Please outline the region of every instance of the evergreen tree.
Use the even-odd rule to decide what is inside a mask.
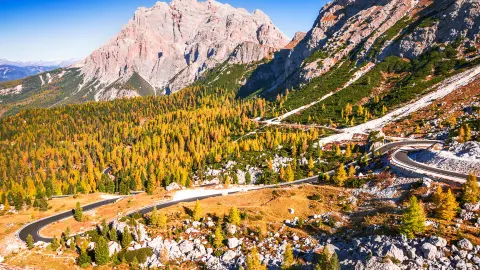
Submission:
[[[422,204],[418,202],[417,198],[415,196],[411,196],[408,208],[404,212],[402,220],[403,220],[400,230],[400,232],[404,234],[409,238],[413,238],[417,234],[423,233],[425,229],[425,224],[426,218],[424,210]]]
[[[238,225],[236,226],[240,225],[241,219],[238,209],[234,206],[230,209],[230,211],[228,219],[229,223],[231,224]]]
[[[215,248],[219,248],[219,247],[223,246],[223,242],[224,240],[223,233],[220,224],[216,227],[216,228],[214,236],[215,236],[213,245],[214,245]]]
[[[442,202],[444,198],[443,190],[442,189],[440,185],[438,185],[434,194],[433,195],[433,203],[434,203],[436,208],[440,207]]]
[[[452,189],[448,189],[447,193],[444,195],[443,200],[440,206],[437,211],[438,217],[445,220],[450,221],[456,216],[459,205],[456,199],[451,190]]]
[[[341,269],[339,261],[338,256],[336,253],[333,253],[332,258],[331,256],[329,267],[326,269],[331,270],[339,270]]]
[[[203,215],[201,206],[199,201],[197,200],[194,208],[192,217],[195,221],[199,221],[202,217]]]
[[[349,168],[348,173],[348,178],[353,179],[351,178],[355,178],[356,174],[356,170],[354,166],[352,164]]]
[[[463,203],[477,203],[479,200],[479,186],[478,184],[476,175],[472,172],[471,172],[468,177],[466,182],[465,183],[462,188],[463,193],[462,194],[462,199]]]
[[[118,239],[117,231],[116,229],[112,227],[110,231],[109,232],[109,239],[112,241],[116,242]]]
[[[295,177],[294,172],[291,165],[289,164],[287,167],[286,174],[287,182],[291,182],[294,181]]]
[[[54,238],[52,240],[50,247],[53,251],[56,251],[60,246],[60,244],[56,236],[54,236]]]
[[[160,212],[159,217],[158,227],[162,229],[165,229],[167,224],[167,217],[164,212]]]
[[[31,234],[28,234],[27,238],[26,239],[26,244],[28,249],[33,249],[34,247],[34,240]]]
[[[287,269],[289,268],[295,263],[295,259],[293,253],[292,248],[290,244],[287,244],[285,251],[283,255],[283,262],[282,269]]]
[[[344,164],[342,162],[339,167],[334,176],[334,181],[338,186],[343,187],[344,183],[348,178],[347,173],[346,173]]]
[[[246,262],[246,269],[249,270],[265,270],[267,269],[266,266],[262,265],[260,262],[259,255],[257,250],[256,247],[253,247],[247,257]]]
[[[71,231],[69,226],[68,225],[64,233],[63,234],[65,240],[68,240],[70,237]]]
[[[109,259],[109,249],[108,244],[106,240],[103,236],[100,236],[96,243],[95,250],[95,260],[97,265],[104,265],[108,263]]]
[[[319,269],[323,270],[328,269],[332,255],[329,250],[325,245],[319,257],[319,261],[315,269]]]
[[[159,223],[159,218],[157,208],[155,205],[151,214],[149,222],[151,226],[156,227],[158,227]]]
[[[76,205],[76,207],[74,211],[74,217],[76,221],[81,222],[82,222],[83,218],[83,211],[82,207],[81,207],[79,202],[77,202]]]
[[[81,250],[80,253],[80,255],[77,260],[77,264],[81,267],[83,268],[87,268],[91,263],[92,262],[91,259],[86,250]]]
[[[245,175],[245,183],[246,185],[250,185],[252,182],[252,180],[251,175],[249,171],[247,171]]]
[[[347,147],[345,153],[345,157],[350,158],[352,156],[352,152],[351,145],[349,144],[347,144]],[[353,122],[353,119],[352,120]]]
[[[123,248],[125,248],[129,246],[133,239],[132,240],[132,236],[129,230],[128,226],[125,226],[122,235],[122,239],[121,243]]]
[[[107,224],[105,219],[102,219],[101,229],[101,233],[104,238],[106,238],[107,237],[109,232],[109,228]]]

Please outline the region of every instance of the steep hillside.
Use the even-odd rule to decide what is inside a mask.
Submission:
[[[21,80],[11,81],[0,85],[0,116],[4,114],[13,114],[22,109],[53,106],[90,101],[104,101],[119,98],[127,98],[140,96],[170,94],[190,85],[198,80],[204,81],[208,75],[220,70],[219,66],[249,66],[248,70],[241,70],[242,74],[252,70],[262,61],[273,58],[275,53],[289,43],[288,38],[275,27],[267,16],[260,9],[252,13],[213,1],[202,2],[182,0],[175,0],[170,3],[158,2],[151,8],[139,8],[133,17],[119,34],[84,60],[69,68],[48,72]]]
[[[357,68],[368,62],[377,63],[383,61],[389,56],[396,56],[413,60],[419,58],[438,46],[457,43],[458,53],[467,52],[474,53],[478,44],[478,35],[480,24],[480,5],[478,1],[448,0],[420,1],[393,0],[373,1],[369,0],[343,1],[338,0],[328,4],[321,10],[319,16],[305,38],[293,50],[287,57],[280,57],[272,62],[263,72],[246,84],[244,91],[252,93],[258,90],[254,87],[260,81],[264,81],[264,96],[274,97],[286,89],[301,89],[322,75],[332,70],[336,70],[349,60],[354,64],[351,68],[342,73],[341,80],[346,84]]]
[[[107,90],[109,85],[118,81],[126,83],[134,73],[141,77],[153,87],[158,94],[175,92],[193,83],[203,71],[212,68],[232,57],[239,63],[245,64],[261,60],[288,43],[288,39],[276,28],[265,14],[258,10],[251,14],[243,9],[235,9],[229,5],[211,1],[202,2],[182,0],[174,0],[169,4],[160,1],[152,8],[140,8],[136,11],[133,19],[122,29],[121,33],[107,44],[93,53],[83,61],[81,69],[85,85],[95,85],[95,89],[84,86],[81,90],[85,92],[92,91],[99,93],[96,97],[103,98],[122,95],[102,95],[102,91]],[[123,91],[123,95],[131,95],[130,89],[116,89],[119,93]]]

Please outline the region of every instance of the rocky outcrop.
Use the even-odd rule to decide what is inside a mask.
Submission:
[[[157,90],[169,93],[177,91],[193,82],[202,72],[213,67],[229,59],[235,63],[248,63],[261,60],[288,43],[287,37],[277,29],[266,15],[258,10],[252,13],[210,0],[203,2],[192,0],[174,0],[169,4],[158,1],[153,8],[139,8],[132,19],[122,30],[119,35],[102,47],[94,52],[81,63],[85,86],[89,82],[98,81],[101,86],[94,89],[94,91],[104,91],[107,86],[119,80],[126,82],[135,72]],[[119,95],[106,93],[103,97],[114,98]],[[131,92],[126,95],[131,97]]]
[[[324,6],[310,31],[306,35],[288,54],[278,54],[269,66],[260,73],[255,74],[246,85],[250,93],[254,92],[260,88],[268,89],[268,92],[280,89],[296,88],[329,71],[338,63],[344,61],[347,57],[356,61],[360,64],[366,61],[381,61],[387,57],[393,55],[409,58],[416,58],[431,48],[440,44],[453,42],[462,38],[466,44],[478,44],[479,40],[480,18],[480,3],[475,0],[435,0],[431,2],[425,2],[410,0],[336,0]],[[259,87],[260,82],[264,83]]]
[[[460,38],[464,38],[469,42],[477,43],[480,42],[480,2],[476,0],[434,0],[432,5],[425,9],[420,15],[424,16],[418,20],[418,26],[414,28],[410,33],[404,35],[384,51],[383,56],[394,55],[409,58],[413,58],[417,57],[427,50],[436,45],[449,42],[453,42]]]

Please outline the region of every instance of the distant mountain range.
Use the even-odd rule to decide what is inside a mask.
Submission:
[[[22,79],[31,76],[50,71],[56,69],[70,66],[79,60],[72,59],[64,61],[41,61],[19,62],[11,61],[4,59],[0,59],[0,82]]]
[[[68,67],[74,64],[80,60],[78,59],[59,60],[57,61],[28,61],[24,62],[18,61],[10,61],[6,59],[0,59],[0,65],[7,65],[19,67],[39,66],[46,67]]]

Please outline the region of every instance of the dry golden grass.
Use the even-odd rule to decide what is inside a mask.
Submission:
[[[303,185],[305,186],[261,190],[227,196],[211,198],[201,201],[202,210],[205,215],[221,217],[228,214],[231,208],[235,205],[242,212],[248,213],[248,218],[243,221],[247,227],[260,227],[265,231],[268,229],[267,224],[271,226],[273,224],[280,226],[284,221],[298,217],[304,219],[314,214],[319,214],[329,212],[338,212],[341,208],[338,204],[341,189],[329,186],[325,186]],[[169,217],[169,225],[177,224],[183,220],[190,218],[189,212],[194,209],[195,202],[190,203],[181,203],[161,210]],[[309,199],[308,196],[319,194],[321,198],[319,201]],[[288,213],[291,208],[295,210],[294,214]]]
[[[127,213],[143,207],[155,204],[168,198],[167,192],[161,191],[157,191],[152,195],[148,195],[144,193],[129,197],[125,197],[121,201],[101,207],[89,212],[84,212],[84,222],[78,222],[72,218],[71,218],[54,223],[44,228],[40,231],[41,235],[48,237],[59,236],[69,227],[72,234],[86,231],[94,228],[96,224],[101,224],[102,220],[110,221]]]
[[[0,250],[2,245],[2,240],[13,234],[18,230],[25,224],[29,223],[33,221],[60,213],[75,208],[76,203],[79,202],[83,205],[103,200],[100,196],[102,194],[90,194],[88,195],[80,195],[76,198],[71,197],[58,199],[53,199],[49,201],[49,210],[44,212],[35,211],[33,208],[14,214],[9,213],[2,217],[0,217]]]

